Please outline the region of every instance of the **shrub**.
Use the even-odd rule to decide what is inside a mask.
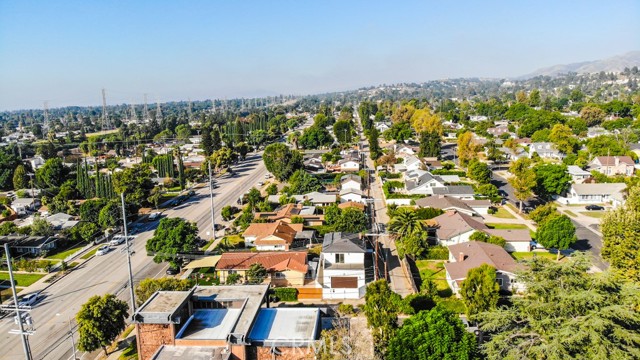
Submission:
[[[351,315],[355,313],[353,305],[349,304],[340,304],[337,310],[342,316]]]
[[[437,246],[432,246],[428,248],[427,249],[425,253],[424,258],[430,260],[448,260],[449,256],[449,252],[447,248],[447,247],[439,245]]]
[[[289,288],[283,287],[281,288],[274,288],[272,293],[276,296],[275,297],[282,301],[297,301],[298,291],[298,290],[294,288]]]
[[[488,214],[492,215],[497,213],[497,208],[492,206],[493,207],[489,207],[487,213],[488,211]]]
[[[460,177],[466,177],[466,173],[463,171],[447,170],[441,169],[437,169],[430,172],[434,175],[456,175]]]

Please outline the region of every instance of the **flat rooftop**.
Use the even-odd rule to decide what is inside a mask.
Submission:
[[[193,346],[176,346],[162,345],[150,360],[173,360],[182,358],[185,359],[196,359],[219,360],[227,360],[230,358],[231,352],[227,351],[225,347],[215,347]]]
[[[202,309],[200,310],[195,310],[185,327],[177,334],[176,339],[197,340],[226,340],[228,335],[233,329],[242,311],[241,309]]]
[[[265,346],[296,346],[294,345],[306,346],[317,339],[319,328],[320,308],[263,308],[259,312],[254,325],[249,336],[250,341]]]
[[[161,323],[165,324],[173,321],[172,317],[185,302],[188,301],[192,291],[159,291],[155,293],[139,308],[134,316],[137,322],[146,323]]]

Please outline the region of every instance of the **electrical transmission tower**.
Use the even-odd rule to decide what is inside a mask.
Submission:
[[[44,121],[43,128],[47,130],[48,130],[49,126],[49,122],[48,105],[48,101],[44,101]]]
[[[143,121],[145,122],[149,122],[150,120],[150,113],[149,115],[148,107],[147,94],[144,94],[144,100],[143,117]]]
[[[159,100],[157,100],[156,115],[156,120],[159,124],[162,120],[162,113]]]
[[[192,103],[190,99],[188,99],[188,118],[189,124],[192,120]]]
[[[130,109],[130,121],[136,123],[138,122],[137,113],[136,115],[135,105],[132,103],[131,102]]]
[[[102,90],[102,129],[100,130],[108,130],[111,128],[109,122],[107,111],[106,100],[106,93],[104,87]]]

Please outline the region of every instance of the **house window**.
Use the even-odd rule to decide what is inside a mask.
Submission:
[[[274,278],[277,279],[284,279],[286,278],[285,273],[281,272],[275,272],[274,274]]]
[[[344,263],[344,254],[335,254],[335,263]]]
[[[496,281],[499,285],[501,288],[503,285],[503,279],[501,278],[496,278]]]
[[[237,274],[237,270],[228,270],[228,274]]]

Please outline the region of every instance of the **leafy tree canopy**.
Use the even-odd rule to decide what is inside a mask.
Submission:
[[[82,351],[91,352],[100,348],[104,350],[105,356],[107,347],[111,344],[124,329],[126,325],[125,319],[128,317],[128,306],[125,301],[119,300],[114,294],[106,294],[102,296],[93,296],[84,304],[76,315],[76,320],[78,324],[78,331],[80,336],[78,342],[78,348]]]
[[[267,146],[263,154],[263,160],[268,171],[274,175],[279,181],[287,181],[295,171],[303,167],[303,159],[301,154],[297,151],[289,149],[285,144],[279,143],[275,143]]]
[[[169,261],[175,267],[177,267],[177,260],[176,255],[180,252],[186,252],[194,250],[197,246],[198,235],[198,229],[196,225],[181,218],[163,218],[156,229],[153,236],[146,244],[146,250],[154,256],[153,260],[157,263],[164,261]]]
[[[623,277],[640,283],[640,188],[636,186],[631,188],[624,206],[618,207],[612,210],[607,211],[601,222],[601,228],[603,236],[603,240],[602,255],[604,259],[610,262],[612,268]]]
[[[152,296],[156,291],[184,291],[188,290],[192,287],[192,283],[187,279],[179,279],[172,277],[166,277],[162,278],[148,278],[141,281],[135,288],[136,303],[138,306],[142,304]]]

